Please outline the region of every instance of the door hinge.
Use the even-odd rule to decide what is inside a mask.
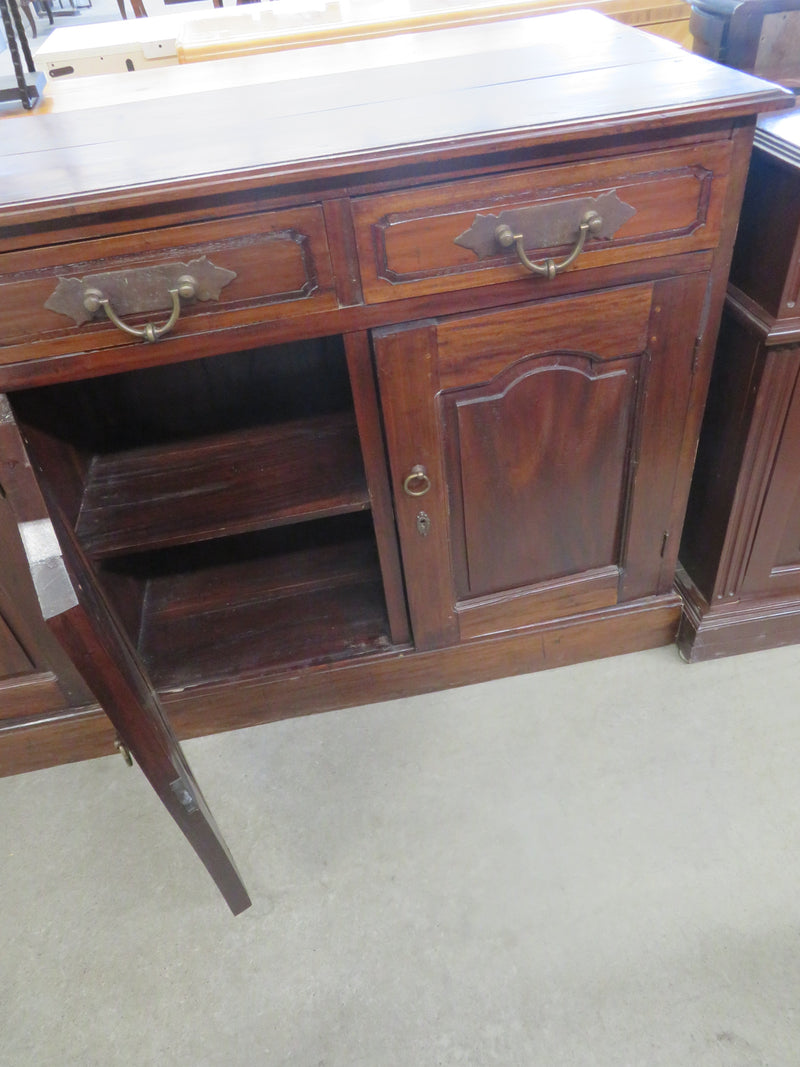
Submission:
[[[663,559],[669,539],[669,531],[664,531],[662,541],[660,555]]]
[[[127,766],[132,766],[133,764],[132,756],[130,751],[126,744],[117,736],[113,745],[122,756]]]
[[[184,778],[180,777],[170,783],[170,787],[179,802],[188,814],[196,812],[199,808],[196,798],[191,788]]]

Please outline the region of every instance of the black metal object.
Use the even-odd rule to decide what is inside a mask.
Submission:
[[[39,99],[46,80],[44,74],[36,71],[19,10],[16,0],[0,0],[0,13],[10,52],[14,71],[13,78],[0,78],[0,102],[19,100],[25,109],[31,109]],[[23,68],[23,58],[28,69]]]

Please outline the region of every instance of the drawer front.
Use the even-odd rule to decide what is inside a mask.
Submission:
[[[318,205],[295,209],[174,227],[0,256],[0,364],[142,343],[115,326],[100,307],[91,317],[82,308],[86,289],[103,292],[122,321],[136,328],[163,324],[170,316],[172,304],[169,288],[178,277],[197,275],[196,296],[180,299],[180,315],[169,336],[182,336],[337,307],[330,255],[322,210]],[[127,298],[135,288],[137,298]]]
[[[725,198],[731,149],[728,142],[715,143],[575,165],[566,165],[422,188],[414,191],[363,198],[353,203],[364,297],[371,302],[438,293],[528,278],[532,284],[547,284],[547,278],[531,273],[520,261],[514,244],[504,247],[496,238],[497,227],[505,224],[515,233],[524,230],[523,251],[536,266],[550,257],[558,264],[574,250],[582,218],[592,211],[606,218],[599,235],[589,232],[583,250],[566,269],[572,271],[711,248],[717,244]]]

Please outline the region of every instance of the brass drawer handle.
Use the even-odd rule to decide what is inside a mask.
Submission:
[[[404,481],[403,486],[404,491],[410,496],[415,497],[419,497],[424,495],[431,489],[431,481],[424,467],[420,465],[415,465]]]
[[[44,305],[47,310],[70,317],[77,327],[90,322],[97,312],[103,311],[111,323],[126,334],[152,341],[171,330],[180,314],[180,298],[202,301],[218,301],[222,290],[237,277],[236,272],[214,265],[205,255],[185,262],[171,262],[150,266],[108,271],[82,276],[59,276],[57,285]],[[142,331],[126,326],[121,316],[148,314],[169,314],[168,321],[160,326],[150,323]]]
[[[541,264],[536,264],[529,259],[523,247],[524,235],[513,231],[509,226],[504,224],[496,227],[495,236],[500,245],[505,248],[514,246],[520,263],[529,271],[551,279],[571,265],[582,251],[589,233],[598,234],[603,228],[603,219],[596,211],[587,211],[580,222],[579,231],[575,246],[567,257],[556,263],[550,256]]]
[[[87,312],[93,314],[102,308],[109,320],[119,329],[130,335],[153,343],[171,330],[178,320],[181,309],[180,298],[191,299],[196,295],[197,283],[193,277],[186,275],[178,279],[177,287],[168,289],[172,302],[171,313],[167,321],[159,326],[149,322],[142,328],[135,328],[128,325],[119,318],[108,299],[100,289],[91,288],[84,290],[83,305]]]

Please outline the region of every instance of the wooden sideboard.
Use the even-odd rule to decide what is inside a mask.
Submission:
[[[670,643],[682,609],[673,585],[678,545],[757,112],[788,105],[789,94],[589,11],[406,37],[403,41],[316,49],[312,65],[278,81],[271,56],[238,61],[236,86],[225,61],[212,64],[204,93],[4,121],[0,199],[0,534],[8,548],[1,577],[0,766],[5,773],[113,751],[115,728],[135,750],[135,714],[94,707],[86,689],[109,691],[118,648],[127,701],[145,685],[170,719],[152,728],[184,737]],[[81,669],[77,674],[51,639],[54,629]],[[19,528],[34,578],[23,571]]]

